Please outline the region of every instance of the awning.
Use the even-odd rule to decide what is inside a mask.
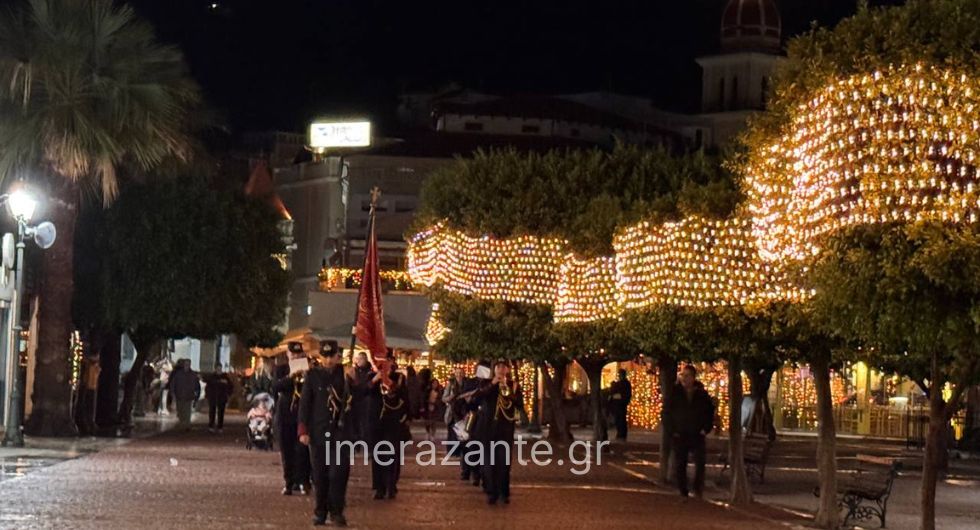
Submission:
[[[250,350],[254,355],[262,357],[274,357],[286,353],[289,342],[302,342],[304,346],[304,350],[308,352],[317,351],[319,348],[319,341],[327,339],[320,330],[312,328],[298,328],[290,330],[276,346],[271,348],[261,348],[255,347]]]
[[[425,333],[431,311],[432,303],[423,294],[410,292],[388,292],[383,295],[383,304],[387,346],[394,349],[426,351],[431,347],[425,340]],[[343,349],[349,348],[353,319],[356,312],[357,290],[338,290],[324,292],[310,292],[309,299],[311,313],[308,319],[308,324],[320,338],[337,340]]]

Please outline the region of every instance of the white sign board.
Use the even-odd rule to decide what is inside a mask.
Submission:
[[[365,121],[361,122],[313,122],[310,127],[310,145],[314,148],[347,147],[362,147],[369,146],[371,142],[371,122]]]

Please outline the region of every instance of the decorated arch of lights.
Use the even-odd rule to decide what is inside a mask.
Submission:
[[[980,183],[976,168],[980,147],[980,79],[943,67],[918,64],[847,77],[828,84],[798,106],[770,144],[750,152],[742,183],[748,199],[730,219],[718,220],[692,217],[661,224],[643,222],[623,228],[613,241],[615,255],[590,259],[575,257],[565,240],[528,236],[506,239],[468,236],[441,223],[409,239],[409,274],[416,285],[440,285],[449,290],[476,298],[552,304],[556,322],[584,322],[617,317],[625,310],[661,304],[703,308],[754,304],[774,300],[800,301],[810,294],[795,288],[784,273],[786,266],[819,252],[821,237],[851,225],[897,221],[940,220],[952,222],[976,222],[980,207]],[[640,425],[653,425],[656,417],[651,407],[631,413]],[[448,331],[435,322],[429,326],[433,340]],[[794,389],[794,400],[805,401]]]

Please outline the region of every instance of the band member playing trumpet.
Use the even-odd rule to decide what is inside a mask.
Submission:
[[[274,429],[281,457],[284,481],[283,495],[291,495],[294,490],[305,495],[309,493],[310,484],[310,457],[308,449],[299,443],[297,431],[298,423],[297,416],[302,387],[305,376],[305,371],[290,374],[289,365],[284,364],[277,367],[276,378],[272,388],[275,396]],[[301,342],[289,342],[288,346],[290,354],[304,355]]]
[[[325,525],[328,519],[336,526],[347,526],[344,511],[351,461],[350,448],[339,444],[350,437],[348,421],[350,401],[349,383],[341,364],[341,353],[335,341],[324,341],[317,355],[315,367],[309,370],[304,381],[298,409],[298,431],[300,443],[309,446],[316,499],[313,520],[313,525]]]
[[[496,504],[499,499],[505,504],[509,503],[510,493],[510,470],[516,422],[523,402],[522,392],[516,381],[512,378],[510,365],[504,361],[497,361],[494,366],[494,376],[488,385],[477,391],[476,396],[480,401],[480,422],[484,448],[483,476],[484,490],[487,494],[489,504]]]
[[[405,376],[397,371],[397,365],[393,358],[388,361],[388,381],[385,381],[380,371],[372,380],[374,384],[380,385],[381,393],[381,407],[374,425],[372,469],[372,487],[375,491],[374,499],[394,499],[397,494],[397,483],[400,477],[401,443],[410,439],[408,397]],[[384,452],[379,454],[378,449],[384,446]],[[390,448],[394,448],[393,454]]]

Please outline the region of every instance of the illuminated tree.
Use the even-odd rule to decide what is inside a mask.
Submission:
[[[980,276],[980,227],[924,221],[917,224],[896,224],[858,226],[839,233],[828,242],[828,249],[815,260],[811,277],[817,293],[812,303],[819,322],[829,331],[860,342],[874,363],[887,365],[921,384],[929,399],[929,426],[923,465],[922,492],[922,528],[932,528],[935,515],[935,487],[947,425],[960,405],[963,392],[980,380]],[[944,399],[943,391],[947,382],[953,386],[949,399]]]
[[[550,352],[546,364],[556,367],[576,359],[589,376],[596,440],[605,438],[600,382],[602,368],[606,363],[633,358],[638,351],[617,330],[618,303],[615,299],[614,262],[608,258],[618,226],[637,219],[674,219],[686,213],[732,210],[739,197],[736,187],[717,161],[702,154],[674,155],[662,150],[643,150],[633,147],[618,147],[615,151],[552,152],[542,155],[527,155],[512,151],[480,153],[472,160],[462,160],[431,177],[426,183],[414,232],[428,236],[428,243],[450,247],[417,245],[413,252],[421,263],[430,256],[445,262],[451,254],[470,261],[453,263],[451,274],[461,274],[444,287],[463,295],[518,304],[554,306],[555,330],[562,350]],[[449,316],[443,321],[451,331],[443,344],[459,346],[452,351],[465,351],[495,326],[489,323],[462,328],[454,327]],[[439,278],[417,264],[412,271],[425,284],[439,283]],[[573,303],[567,307],[554,298],[558,281],[570,291],[562,299]],[[489,273],[500,282],[472,281]],[[468,314],[497,318],[493,312],[477,310]],[[545,373],[546,383],[553,384],[557,378]],[[560,384],[549,393],[560,398]],[[529,325],[540,326],[540,322],[529,320]]]
[[[789,42],[788,57],[776,74],[768,112],[756,119],[745,136],[741,173],[746,175],[746,196],[753,212],[761,254],[768,260],[801,263],[815,259],[815,314],[826,332],[879,345],[887,334],[869,323],[892,325],[901,319],[879,313],[889,306],[883,302],[905,296],[921,310],[928,310],[928,293],[938,285],[907,283],[924,290],[919,300],[910,292],[868,292],[875,285],[882,288],[892,269],[911,255],[922,240],[899,225],[936,222],[973,224],[976,220],[977,168],[972,154],[980,136],[977,125],[980,60],[975,51],[980,47],[980,3],[968,0],[911,0],[901,7],[873,9],[862,6],[856,15],[841,22],[835,29],[818,29]],[[922,529],[934,529],[934,510],[936,441],[934,437],[927,450],[922,492]],[[878,225],[891,226],[909,242],[896,235],[881,251],[895,254],[874,256],[858,233]],[[861,328],[826,323],[836,317],[826,307],[835,307],[851,315],[863,314]],[[838,517],[829,500],[821,503],[816,522],[831,528]],[[881,345],[891,355],[933,355],[928,351],[894,343]],[[879,307],[849,297],[830,278],[848,282],[850,294],[868,293]],[[939,432],[942,415],[934,402],[931,432]],[[921,328],[907,327],[902,333],[934,331],[926,315]],[[937,381],[942,379],[930,357],[929,375]],[[843,271],[864,275],[848,278]],[[930,399],[940,399],[937,392],[930,392]],[[923,268],[917,277],[927,279]]]

